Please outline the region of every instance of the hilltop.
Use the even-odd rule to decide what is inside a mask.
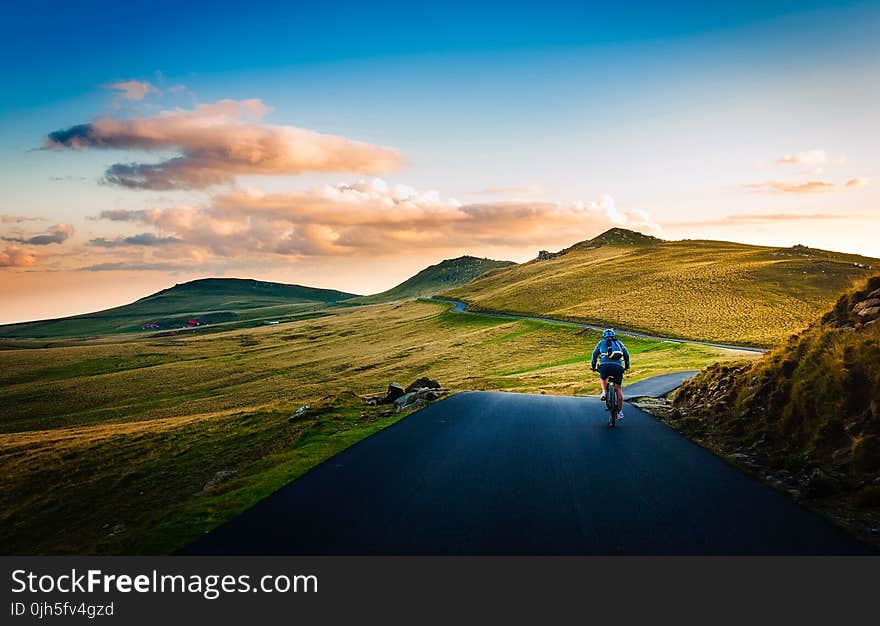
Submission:
[[[357,296],[339,291],[247,279],[223,278],[209,278],[182,283],[140,299],[130,304],[98,312],[63,318],[22,323],[0,326],[0,337],[19,338],[72,337],[143,331],[146,324],[151,331],[175,329],[189,324],[191,320],[201,325],[236,322],[306,312],[350,299]]]
[[[444,260],[437,264],[429,266],[410,278],[396,286],[382,293],[350,300],[349,304],[368,304],[428,297],[453,288],[464,285],[491,271],[515,265],[513,262],[495,260],[470,256],[462,256],[457,258]]]
[[[590,249],[606,246],[612,246],[631,247],[655,245],[665,241],[657,237],[622,228],[614,227],[589,240],[575,244],[564,250],[563,253],[573,250]]]
[[[850,511],[843,517],[877,527],[880,522],[880,331],[880,275],[869,280],[863,287],[841,297],[828,314],[756,362],[737,364],[715,364],[686,384],[675,395],[672,424],[716,451],[738,460],[799,497],[823,503],[819,507],[836,516],[837,510]]]
[[[495,311],[541,316],[613,326],[660,335],[735,344],[769,346],[806,327],[836,301],[841,292],[870,275],[880,264],[880,260],[799,246],[780,248],[707,240],[668,241],[616,227],[592,239],[571,246],[557,253],[544,252],[531,262],[504,269],[467,285],[442,294],[468,303],[470,311]]]

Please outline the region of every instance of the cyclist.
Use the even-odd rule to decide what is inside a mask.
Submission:
[[[603,333],[603,337],[596,346],[592,354],[591,365],[591,371],[599,371],[602,390],[602,401],[606,399],[607,382],[609,378],[614,382],[620,409],[617,419],[623,419],[623,403],[622,382],[624,372],[630,368],[630,359],[628,351],[622,342],[616,338],[615,330],[608,328]]]

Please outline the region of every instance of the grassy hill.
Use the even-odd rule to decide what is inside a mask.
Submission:
[[[356,296],[339,291],[246,279],[208,278],[176,285],[126,305],[98,312],[63,318],[0,326],[0,338],[76,337],[142,331],[142,324],[155,324],[152,332],[181,328],[192,318],[203,324],[230,323],[300,314]]]
[[[617,228],[557,253],[543,253],[535,261],[498,270],[465,286],[447,291],[442,295],[464,301],[475,311],[496,311],[535,315],[614,326],[666,336],[746,345],[769,346],[802,329],[834,303],[841,293],[867,277],[880,264],[880,260],[804,247],[778,248],[705,240],[667,241]]]
[[[490,271],[514,265],[514,262],[494,260],[469,256],[463,256],[453,259],[448,259],[426,268],[400,284],[384,292],[351,300],[348,304],[367,304],[405,300],[431,296],[455,287],[461,286]]]
[[[392,380],[405,384],[427,375],[453,390],[494,389],[555,394],[597,393],[599,381],[586,368],[597,334],[555,324],[450,313],[448,304],[415,301],[363,307],[333,307],[326,316],[203,335],[182,334],[174,337],[114,336],[52,347],[0,349],[0,553],[165,553],[237,514],[332,455],[402,417],[365,404],[355,395],[382,392]],[[635,358],[630,380],[672,371],[701,368],[740,353],[692,345],[635,339],[627,343]],[[315,409],[301,420],[287,420],[304,403]]]
[[[745,461],[749,467],[843,521],[866,529],[880,527],[880,275],[868,281],[863,287],[841,297],[830,312],[812,325],[757,361],[714,365],[683,386],[675,396],[672,424],[716,451]],[[880,537],[867,534],[866,538],[880,544]]]

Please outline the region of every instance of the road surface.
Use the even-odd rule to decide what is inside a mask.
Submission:
[[[545,317],[541,317],[517,314],[490,312],[476,312],[467,310],[467,304],[460,301],[438,297],[432,297],[431,300],[453,304],[450,312],[465,314],[478,315],[514,319],[528,320],[555,323],[585,329],[601,331],[606,327]],[[754,347],[715,343],[695,340],[671,338],[624,330],[617,330],[617,335],[635,337],[675,343],[685,343],[710,347],[758,353],[765,353],[764,349]]]
[[[625,399],[629,400],[644,397],[651,397],[658,398],[664,396],[679,387],[683,382],[692,378],[700,372],[696,370],[679,372],[660,375],[648,378],[632,383],[628,384],[625,377],[623,390]]]
[[[867,554],[866,548],[823,519],[714,456],[654,418],[628,405],[624,421],[609,429],[603,404],[597,399],[490,392],[463,392],[423,409],[332,458],[183,550],[187,554],[343,555],[489,555],[652,555]]]

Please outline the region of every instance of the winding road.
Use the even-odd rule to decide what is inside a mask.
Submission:
[[[596,398],[547,396],[492,392],[465,392],[433,404],[335,456],[184,549],[183,554],[262,555],[697,555],[866,554],[869,550],[831,524],[705,450],[647,414],[627,404],[625,420],[609,429],[603,403]]]
[[[508,313],[473,311],[467,310],[467,303],[447,298],[433,297],[430,300],[452,304],[451,312],[465,314],[477,315],[512,319],[538,321],[565,325],[583,329],[587,329],[600,331],[607,327],[551,318]],[[618,335],[628,336],[675,343],[684,343],[710,347],[758,353],[765,353],[764,349],[755,347],[716,343],[687,339],[681,339],[665,337],[632,331],[616,330]]]

